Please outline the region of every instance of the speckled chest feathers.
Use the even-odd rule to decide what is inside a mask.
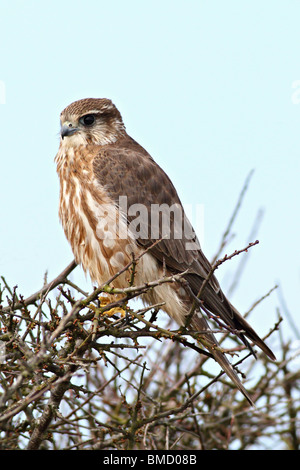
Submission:
[[[60,191],[59,214],[66,236],[71,245],[76,261],[82,264],[84,270],[89,272],[92,280],[100,284],[107,280],[129,262],[131,254],[135,247],[134,241],[126,236],[126,224],[116,205],[107,194],[105,190],[95,178],[93,170],[93,154],[85,152],[79,147],[75,149],[62,147],[56,157],[57,169],[60,180]]]

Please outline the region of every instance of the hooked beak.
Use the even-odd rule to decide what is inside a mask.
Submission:
[[[65,136],[69,136],[72,135],[78,131],[78,129],[77,127],[73,127],[73,124],[69,122],[65,122],[61,127],[61,132],[60,130],[61,137],[63,140]]]

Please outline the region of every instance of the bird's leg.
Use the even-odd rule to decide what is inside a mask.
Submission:
[[[116,314],[120,314],[122,318],[126,316],[126,310],[127,302],[122,301],[122,305],[118,305],[107,310],[105,310],[105,307],[110,304],[117,304],[125,297],[122,295],[105,293],[98,296],[99,304],[98,308],[92,304],[89,305],[89,308],[94,311],[94,315],[92,328],[92,340],[94,341],[96,337],[96,334],[98,327],[100,317],[111,317]],[[113,295],[117,299],[115,300],[113,299]]]
[[[124,296],[116,294],[101,294],[98,298],[98,299],[100,303],[100,309],[105,307],[111,303],[115,303],[121,300]],[[100,313],[104,316],[108,316],[110,317],[116,314],[121,314],[122,317],[124,317],[126,313],[126,308],[127,302],[123,302],[125,303],[123,305],[119,305],[108,310],[103,311]]]

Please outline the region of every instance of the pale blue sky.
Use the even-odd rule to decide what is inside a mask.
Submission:
[[[46,269],[51,280],[74,258],[58,221],[58,182],[53,160],[59,144],[59,112],[71,102],[84,97],[107,97],[113,100],[122,113],[128,133],[146,148],[170,176],[185,204],[204,204],[204,233],[200,235],[206,255],[212,259],[244,181],[251,169],[255,170],[242,210],[234,226],[236,237],[226,251],[230,252],[245,246],[258,209],[265,210],[258,236],[261,243],[249,252],[246,270],[232,300],[243,313],[278,281],[281,285],[287,304],[299,327],[299,302],[300,274],[299,243],[300,228],[299,215],[300,95],[292,85],[300,78],[300,0],[226,0],[161,0],[61,1],[15,0],[11,2],[0,0],[0,123],[0,194],[1,208],[0,231],[0,272],[12,286],[17,284],[25,297],[40,287]],[[277,294],[273,294],[254,314],[252,322],[262,335],[276,320]],[[229,286],[229,277],[237,267],[240,257],[222,266],[217,273],[226,290]],[[81,276],[77,268],[74,279]]]

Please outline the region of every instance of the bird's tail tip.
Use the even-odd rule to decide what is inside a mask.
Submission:
[[[248,402],[251,406],[255,407],[255,404],[248,392],[243,385],[236,372],[231,364],[226,357],[224,353],[218,350],[212,348],[211,351],[215,359],[219,364],[222,368],[223,370],[229,377],[236,386],[240,392],[244,395]]]

